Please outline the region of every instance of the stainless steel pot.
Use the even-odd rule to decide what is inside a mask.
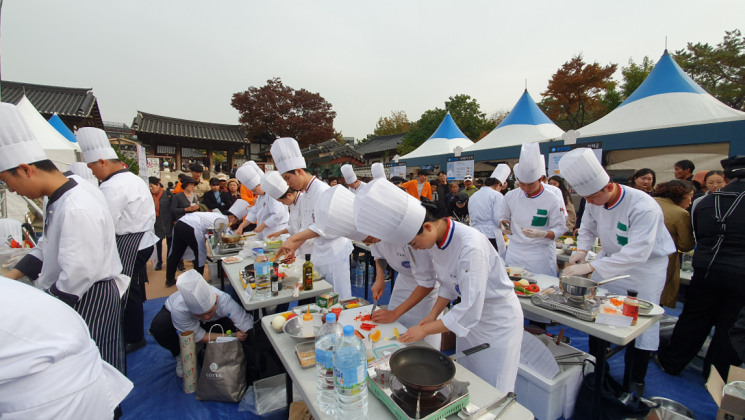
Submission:
[[[629,277],[629,275],[623,275],[606,279],[600,282],[596,282],[586,278],[577,276],[564,276],[560,277],[560,282],[559,286],[564,295],[570,300],[579,302],[583,302],[589,299],[593,299],[596,295],[598,286],[620,279]]]

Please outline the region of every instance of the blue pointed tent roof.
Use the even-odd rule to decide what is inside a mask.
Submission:
[[[432,134],[428,140],[432,139],[441,138],[450,139],[461,138],[468,139],[468,137],[462,132],[454,121],[452,117],[449,112],[448,113],[439,126],[436,131]]]
[[[77,143],[76,137],[68,127],[64,123],[59,116],[55,113],[48,121],[54,128],[68,140],[73,143]]]
[[[536,104],[526,89],[525,91],[506,118],[499,124],[497,128],[509,125],[529,125],[552,124],[553,123]]]
[[[684,92],[702,94],[708,93],[704,89],[699,86],[689,75],[687,75],[666,49],[659,61],[644,81],[620,106],[623,106],[633,102],[650,96],[669,93]]]

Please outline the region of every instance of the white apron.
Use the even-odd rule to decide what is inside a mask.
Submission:
[[[556,278],[558,270],[556,260],[556,248],[553,243],[529,245],[517,243],[511,241],[506,254],[505,262],[508,267],[513,266],[517,266],[522,267],[532,273],[548,275]]]
[[[335,262],[324,264],[313,262],[316,269],[333,287],[334,292],[338,293],[340,300],[348,299],[352,297],[351,290],[351,279],[349,255],[352,249],[337,258]],[[314,253],[311,258],[313,260],[316,258]],[[318,237],[315,242],[318,243]],[[348,241],[351,248],[351,242]]]

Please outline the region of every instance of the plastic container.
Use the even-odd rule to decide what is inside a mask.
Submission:
[[[299,363],[302,369],[309,369],[315,366],[316,362],[315,355],[315,342],[304,342],[296,345],[295,349],[295,353]]]
[[[259,300],[268,300],[271,296],[271,263],[268,262],[268,258],[264,255],[263,250],[260,250],[254,262],[256,291],[256,298]]]
[[[334,389],[336,404],[336,419],[343,420],[368,419],[368,394],[366,377],[367,373],[367,359],[365,347],[361,340],[354,335],[354,327],[349,325],[344,327],[344,336],[338,341],[333,353],[334,379]]]
[[[559,365],[561,372],[552,379],[547,379],[539,375],[526,366],[519,364],[515,387],[518,402],[532,412],[537,420],[555,420],[561,418],[572,418],[574,414],[574,408],[582,382],[582,365]],[[538,337],[542,342],[546,343],[554,356],[578,352],[580,351],[563,343],[558,346],[547,336],[543,335]],[[595,360],[592,356],[587,355],[578,359],[565,359],[561,361],[574,361],[586,359]],[[591,373],[594,369],[592,364],[586,363],[585,374]]]
[[[359,262],[357,266],[355,273],[355,281],[354,286],[357,287],[363,287],[364,285],[364,267],[363,269],[364,263]]]
[[[336,314],[331,313],[326,315],[326,322],[319,331],[314,344],[316,358],[317,384],[317,403],[321,411],[327,414],[334,414],[336,406],[334,393],[333,356],[333,351],[337,342],[343,335],[342,326],[338,324]]]

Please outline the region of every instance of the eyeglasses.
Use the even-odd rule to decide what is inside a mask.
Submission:
[[[7,178],[8,180],[11,175],[11,172],[9,171],[7,176],[6,176],[4,180],[0,180],[0,185],[7,186]]]

